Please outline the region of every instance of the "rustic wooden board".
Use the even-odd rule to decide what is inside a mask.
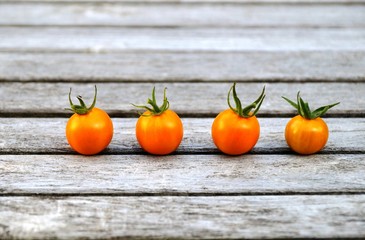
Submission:
[[[291,28],[287,29],[275,28],[251,28],[247,29],[237,28],[122,28],[70,27],[43,27],[39,28],[19,27],[0,27],[0,51],[63,52],[119,52],[128,50],[177,51],[236,51],[281,51],[339,51],[343,50],[352,51],[365,51],[365,28],[339,28],[318,29],[314,28],[306,29]],[[23,36],[27,36],[26,41]]]
[[[365,238],[365,110],[365,1],[327,0],[318,2],[313,0],[182,0],[145,0],[141,1],[123,0],[82,0],[76,1],[30,0],[0,1],[0,238],[48,239],[113,238],[258,238]],[[254,100],[264,84],[267,88],[267,97],[259,117],[262,128],[259,142],[250,154],[237,157],[226,156],[218,152],[211,140],[210,127],[214,116],[226,107],[225,97],[232,81],[239,81],[238,90],[244,103]],[[171,105],[183,118],[185,133],[183,141],[177,152],[171,156],[158,157],[145,154],[137,144],[134,133],[136,114],[130,103],[144,103],[154,84],[158,89],[158,96],[166,85]],[[112,143],[102,154],[90,157],[81,156],[72,151],[65,138],[67,96],[69,87],[89,100],[93,97],[93,84],[98,84],[99,93],[98,106],[107,110],[113,117],[115,133]],[[284,127],[294,112],[279,96],[283,95],[294,98],[298,89],[315,107],[341,100],[340,105],[331,111],[327,120],[331,133],[327,146],[319,155],[301,156],[290,153],[283,136]]]
[[[265,4],[276,3],[293,4],[301,4],[305,3],[306,4],[310,3],[315,4],[360,4],[365,2],[365,0],[106,0],[108,1],[102,0],[77,0],[78,3],[104,3],[108,2],[113,3],[247,3],[254,4],[252,3]],[[37,3],[41,2],[50,3],[48,2],[57,3],[65,3],[63,2],[70,3],[75,2],[75,0],[0,0],[0,2],[7,3],[12,2],[24,2]]]
[[[7,154],[63,153],[68,154],[73,153],[66,140],[65,135],[65,128],[67,119],[63,118],[0,118],[0,153]],[[331,118],[326,120],[330,130],[330,136],[327,144],[322,153],[365,153],[365,119],[361,118]],[[201,119],[195,119],[183,118],[184,130],[184,138],[177,152],[178,154],[193,153],[219,153],[212,141],[210,131],[213,118]],[[252,152],[256,154],[281,153],[290,153],[284,138],[284,130],[289,118],[260,118],[261,130],[261,135],[259,140]],[[113,119],[114,125],[114,138],[104,154],[138,154],[143,153],[139,146],[135,136],[135,128],[136,118],[128,119],[122,119],[118,118]]]
[[[242,81],[246,82],[259,81],[273,82],[280,81],[290,82],[335,81],[352,81],[365,82],[365,51],[330,51],[326,52],[318,51],[281,51],[223,52],[205,53],[189,52],[155,52],[145,51],[143,52],[131,52],[100,54],[74,53],[0,53],[0,81],[49,81],[53,82],[64,81],[76,81],[80,82],[95,81],[105,82],[110,81],[118,82],[125,81],[166,81],[170,82],[185,81]]]
[[[52,238],[63,239],[98,238],[134,237],[143,238],[187,238],[191,239],[232,238],[266,238],[338,238],[365,237],[364,221],[365,217],[365,195],[359,195],[349,196],[339,195],[333,196],[256,196],[218,197],[65,197],[60,198],[16,197],[0,197],[0,238]]]
[[[139,27],[143,26],[156,27],[179,27],[183,26],[204,27],[276,27],[365,27],[365,4],[360,4],[345,5],[341,4],[315,4],[311,3],[295,5],[291,4],[268,4],[246,3],[242,4],[232,3],[213,3],[209,4],[202,2],[198,3],[178,2],[141,3],[111,2],[86,3],[74,2],[32,2],[0,2],[0,25],[20,25],[25,26],[42,25],[65,26],[69,25],[88,26],[128,26]]]
[[[77,103],[76,95],[82,95],[87,104],[91,104],[94,93],[94,84],[98,86],[98,95],[97,106],[105,110],[114,117],[137,117],[138,110],[130,103],[145,104],[151,93],[152,87],[156,87],[158,102],[162,104],[162,94],[164,87],[167,87],[167,96],[170,102],[171,108],[184,117],[214,117],[221,111],[228,108],[226,97],[232,83],[172,83],[168,82],[160,83],[32,83],[6,82],[1,84],[0,93],[1,97],[0,108],[0,116],[34,116],[52,116],[65,117],[70,116],[70,112],[63,109],[69,107],[68,97],[69,89],[72,88],[72,100]],[[286,117],[295,116],[296,110],[280,97],[285,96],[295,100],[297,91],[301,91],[301,95],[307,101],[313,109],[336,102],[342,103],[329,111],[325,116],[340,116],[344,117],[359,116],[365,116],[365,100],[363,96],[365,92],[365,83],[237,83],[237,91],[243,104],[247,105],[255,100],[261,92],[264,85],[266,86],[266,97],[258,116]]]
[[[201,195],[248,194],[252,195],[273,194],[310,194],[321,193],[330,194],[337,193],[341,194],[364,193],[365,189],[365,167],[364,154],[319,154],[310,156],[288,155],[254,155],[250,154],[236,157],[219,155],[202,155],[181,155],[161,156],[139,155],[101,155],[97,156],[55,155],[0,155],[0,194],[5,195],[39,194],[44,195],[50,195],[80,194],[125,196],[136,195]]]

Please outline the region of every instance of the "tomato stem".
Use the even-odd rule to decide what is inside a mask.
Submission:
[[[96,102],[97,94],[97,88],[95,84],[95,92],[93,101],[90,107],[87,107],[82,98],[82,96],[78,95],[77,98],[79,101],[80,105],[74,105],[71,99],[71,94],[72,88],[70,88],[69,95],[69,99],[70,107],[72,108],[68,108],[65,110],[70,110],[74,112],[75,113],[82,115],[89,113],[95,106]]]
[[[326,113],[329,109],[341,103],[339,102],[333,104],[327,105],[326,105],[316,109],[317,110],[311,111],[308,102],[305,102],[300,96],[300,91],[298,91],[297,96],[297,103],[283,96],[281,97],[285,100],[292,106],[296,109],[297,109],[299,115],[305,118],[310,120],[315,118],[320,117]]]
[[[144,109],[150,112],[150,114],[148,114],[138,113],[142,116],[149,117],[147,116],[159,115],[166,111],[169,107],[170,106],[166,96],[166,90],[167,88],[165,86],[164,91],[163,102],[161,106],[159,107],[157,104],[155,93],[155,87],[153,87],[152,94],[152,99],[149,98],[147,102],[147,103],[152,106],[150,107],[143,105],[139,105],[131,104],[135,107]]]
[[[237,95],[236,90],[236,83],[234,83],[230,89],[228,93],[227,100],[227,102],[231,110],[233,111],[241,117],[248,118],[256,115],[258,112],[266,95],[265,94],[265,85],[259,97],[252,103],[244,108],[242,108],[242,105],[240,100]],[[231,91],[235,102],[235,108],[231,105],[230,101]]]

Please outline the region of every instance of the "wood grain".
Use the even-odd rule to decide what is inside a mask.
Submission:
[[[68,26],[72,25],[85,26],[124,26],[139,27],[143,26],[156,27],[262,27],[365,27],[365,4],[359,4],[344,5],[338,4],[323,4],[305,3],[297,5],[285,3],[269,4],[245,3],[239,4],[235,2],[218,3],[194,2],[178,2],[168,1],[155,3],[151,2],[138,3],[126,2],[99,2],[95,3],[69,2],[57,2],[53,1],[32,3],[24,1],[20,2],[0,2],[0,25],[43,26]]]
[[[75,195],[82,194],[97,195],[120,196],[150,195],[154,196],[173,195],[227,195],[298,194],[338,194],[365,193],[365,182],[364,178],[365,170],[364,154],[320,154],[310,156],[288,155],[254,155],[250,154],[236,157],[217,155],[202,155],[181,155],[161,156],[139,155],[103,155],[86,157],[78,155],[0,155],[0,193],[5,196],[30,195],[35,194],[56,196],[61,195]]]
[[[311,3],[312,4],[353,4],[361,4],[365,2],[365,0],[253,0],[195,0],[107,0],[109,1],[101,0],[77,0],[76,3],[104,3],[108,2],[113,3],[247,3],[254,4],[252,3],[265,4],[277,3],[292,4],[303,4],[303,3],[307,4]],[[11,0],[13,1],[7,0],[0,0],[0,2],[7,3],[12,2],[18,2],[23,3],[21,2],[38,3],[70,3],[75,2],[75,0]]]
[[[128,50],[151,51],[216,51],[220,52],[233,51],[237,52],[244,51],[291,51],[365,51],[365,28],[354,28],[338,29],[334,28],[324,29],[305,29],[291,28],[287,29],[267,28],[252,29],[234,28],[157,28],[127,28],[65,27],[61,28],[49,27],[34,28],[24,27],[0,27],[0,51],[65,52],[119,52]],[[27,36],[26,42],[23,37]]]
[[[76,96],[82,95],[87,104],[91,104],[94,93],[94,84],[98,86],[98,95],[97,106],[105,110],[114,117],[138,117],[137,110],[131,103],[138,104],[145,104],[155,85],[158,102],[161,103],[163,89],[167,86],[167,96],[173,109],[182,117],[214,117],[221,111],[227,108],[227,93],[232,84],[216,82],[204,83],[173,83],[169,82],[159,83],[42,83],[18,83],[6,82],[1,84],[0,93],[1,97],[0,108],[0,116],[24,116],[28,117],[43,116],[51,116],[66,117],[70,116],[70,112],[63,109],[69,106],[68,97],[69,89],[72,88],[73,102],[78,103]],[[365,100],[363,96],[365,91],[365,83],[237,83],[237,91],[243,104],[247,105],[255,100],[265,84],[266,90],[266,98],[259,112],[259,116],[283,117],[284,116],[295,116],[295,109],[283,100],[281,96],[285,96],[295,100],[297,91],[301,91],[301,96],[310,103],[311,108],[315,109],[321,106],[337,102],[342,102],[324,116],[337,116],[348,117],[365,115]]]
[[[9,239],[164,238],[218,239],[309,238],[365,238],[365,98],[365,0],[257,0],[144,0],[140,1],[124,0],[61,0],[0,0],[0,239]],[[211,141],[210,130],[214,115],[226,108],[226,94],[233,81],[239,82],[238,91],[244,104],[253,101],[265,84],[268,95],[260,112],[261,136],[253,151],[243,156],[232,157],[221,154]],[[185,133],[183,141],[177,152],[169,156],[152,156],[143,152],[136,141],[134,131],[137,114],[129,103],[144,103],[155,84],[160,99],[162,90],[166,85],[171,106],[182,116]],[[97,106],[107,110],[113,118],[115,134],[110,146],[99,155],[90,157],[78,155],[68,145],[65,136],[67,97],[70,86],[74,95],[80,94],[91,101],[94,83],[99,91]],[[283,134],[286,123],[295,112],[281,99],[282,95],[293,99],[298,90],[313,108],[339,101],[340,105],[330,111],[326,120],[330,130],[330,137],[325,149],[316,155],[302,156],[293,154],[286,145]]]
[[[0,52],[0,81],[38,81],[61,82],[67,81],[88,82],[92,81],[97,82],[138,82],[145,81],[152,82],[164,81],[168,82],[215,81],[264,82],[309,82],[318,81],[327,82],[336,81],[349,82],[353,81],[360,82],[365,82],[365,51],[263,51],[256,49],[255,51],[237,52],[216,52],[212,53],[202,52],[183,52],[179,51],[169,52],[153,52],[149,51],[139,52],[103,53],[104,54],[70,53],[8,53]]]
[[[17,154],[33,154],[40,153],[44,154],[51,153],[51,154],[60,153],[69,154],[74,153],[68,144],[65,137],[65,128],[67,119],[63,118],[0,118],[0,153]],[[322,151],[324,153],[365,153],[365,141],[364,137],[365,131],[365,120],[362,118],[331,118],[326,120],[330,131],[330,136],[326,146]],[[210,131],[213,118],[200,119],[200,118],[195,119],[183,118],[184,130],[184,137],[180,146],[177,151],[178,154],[219,153],[212,141]],[[289,149],[284,138],[284,130],[289,118],[260,118],[261,132],[259,140],[252,152],[256,154],[281,153],[290,153]],[[104,154],[138,154],[143,153],[139,146],[135,137],[135,128],[136,118],[128,119],[123,119],[117,118],[113,119],[114,125],[114,135],[111,143]]]
[[[120,237],[133,238],[179,238],[200,239],[255,238],[260,239],[265,238],[338,238],[365,237],[364,219],[365,195],[346,196],[337,195],[335,196],[264,196],[210,197],[90,197],[55,198],[21,197],[12,198],[6,197],[0,197],[0,238],[39,238],[76,239],[92,237],[97,238],[115,238]]]

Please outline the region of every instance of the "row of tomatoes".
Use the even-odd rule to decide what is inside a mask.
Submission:
[[[256,144],[259,138],[260,132],[260,126],[258,121],[256,115],[265,97],[265,86],[259,97],[250,105],[243,107],[240,100],[236,94],[235,82],[228,92],[227,101],[229,108],[221,113],[214,119],[211,130],[213,140],[218,149],[224,153],[230,155],[239,155],[249,152]],[[171,153],[177,149],[180,144],[183,137],[183,125],[181,120],[175,112],[169,109],[169,102],[166,96],[166,88],[164,91],[163,103],[158,107],[155,95],[155,88],[153,88],[152,94],[152,98],[148,100],[148,106],[133,105],[144,110],[136,124],[136,137],[140,145],[146,152],[157,155],[166,155]],[[106,112],[96,107],[95,106],[97,93],[97,89],[95,85],[95,94],[93,104],[89,107],[86,106],[81,96],[76,96],[81,105],[74,105],[71,99],[71,90],[70,88],[69,98],[71,109],[74,113],[67,123],[66,130],[66,135],[68,142],[73,149],[77,152],[84,155],[93,155],[98,153],[105,149],[111,141],[113,134],[113,125],[112,121]],[[283,98],[291,105],[298,110],[298,115],[291,119],[288,123],[285,130],[285,139],[291,149],[300,154],[312,154],[318,152],[325,146],[329,134],[327,125],[320,117],[338,103],[333,104],[321,107],[313,111],[310,110],[308,103],[303,101],[298,92],[296,103],[284,97]],[[231,97],[234,101],[235,107],[231,105]]]

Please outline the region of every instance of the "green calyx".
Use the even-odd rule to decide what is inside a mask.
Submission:
[[[265,97],[265,85],[260,95],[254,102],[247,106],[243,108],[240,100],[237,95],[235,85],[236,87],[236,83],[234,83],[232,87],[230,89],[228,93],[227,100],[229,106],[232,111],[233,111],[241,117],[248,118],[256,115],[260,108],[263,101]],[[232,91],[234,101],[235,101],[236,106],[237,107],[233,108],[230,102],[230,97]]]
[[[315,118],[320,117],[326,113],[329,109],[339,104],[340,102],[324,106],[321,107],[311,112],[308,102],[306,102],[300,97],[300,93],[298,90],[297,97],[297,103],[294,102],[285,97],[282,96],[283,100],[284,99],[298,111],[298,114],[305,118],[310,120]]]
[[[96,103],[97,92],[97,88],[95,84],[95,93],[93,102],[91,106],[89,107],[86,106],[81,96],[77,96],[78,101],[79,99],[80,105],[74,105],[71,99],[71,93],[72,89],[70,88],[69,96],[69,100],[71,108],[67,108],[66,110],[70,110],[74,112],[75,113],[82,115],[89,113],[94,107]]]
[[[139,114],[142,116],[146,116],[146,117],[150,116],[159,115],[166,111],[169,107],[169,101],[167,100],[166,93],[166,87],[164,90],[163,102],[161,106],[158,106],[157,103],[155,95],[155,87],[153,87],[152,94],[152,99],[148,99],[147,103],[150,105],[151,105],[151,107],[143,105],[138,105],[132,104],[133,106],[147,110],[151,113],[146,115],[141,113]]]

